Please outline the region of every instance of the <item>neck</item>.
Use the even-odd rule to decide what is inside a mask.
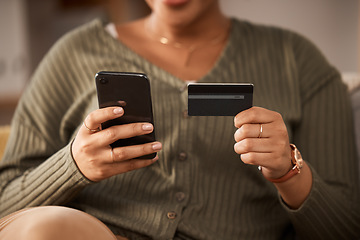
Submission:
[[[194,45],[194,42],[204,42],[214,38],[220,35],[226,34],[229,28],[230,24],[230,20],[226,17],[220,12],[219,8],[216,8],[212,11],[207,12],[202,16],[197,18],[191,21],[186,22],[182,21],[165,21],[159,16],[155,13],[152,13],[145,21],[146,26],[146,30],[153,34],[157,37],[164,37],[168,39],[173,42],[177,42],[182,44],[185,46],[190,46]]]

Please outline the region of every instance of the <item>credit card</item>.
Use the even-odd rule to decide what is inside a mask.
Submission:
[[[188,116],[235,116],[240,112],[247,109],[251,108],[253,105],[253,84],[247,83],[189,83],[188,86]]]

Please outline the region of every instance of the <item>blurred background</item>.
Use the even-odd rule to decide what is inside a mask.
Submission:
[[[143,0],[0,0],[0,125],[9,124],[18,100],[26,86],[34,70],[44,55],[58,38],[68,31],[95,18],[105,18],[117,23],[131,20],[148,14],[149,10]],[[318,46],[332,64],[340,70],[350,88],[359,82],[360,62],[360,5],[359,0],[228,0],[220,0],[224,12],[231,16],[259,23],[274,25],[294,30],[309,38]]]

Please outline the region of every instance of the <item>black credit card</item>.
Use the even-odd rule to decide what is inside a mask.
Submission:
[[[253,84],[247,83],[189,83],[188,86],[188,116],[235,116],[240,112],[249,108],[253,107]]]

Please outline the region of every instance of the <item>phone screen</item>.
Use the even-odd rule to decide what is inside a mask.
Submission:
[[[121,106],[124,110],[124,115],[118,118],[106,122],[102,124],[102,130],[112,126],[140,122],[148,122],[154,124],[153,117],[151,96],[149,80],[145,74],[139,73],[115,72],[103,71],[97,73],[95,77],[98,99],[99,107],[102,108],[113,106]],[[117,147],[142,144],[155,141],[155,129],[152,133],[125,139],[120,139],[110,145],[114,148]],[[155,158],[156,153],[140,157],[142,159]]]

